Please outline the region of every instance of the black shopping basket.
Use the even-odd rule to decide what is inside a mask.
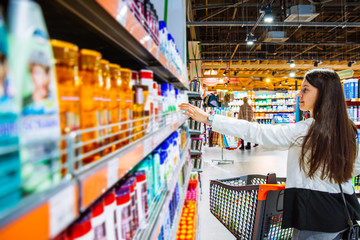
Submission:
[[[283,206],[283,198],[286,178],[276,178],[276,174],[268,174],[268,176],[260,175],[249,175],[225,179],[211,180],[210,185],[210,212],[238,239],[246,240],[255,239],[292,239],[293,228],[285,229],[281,229]]]

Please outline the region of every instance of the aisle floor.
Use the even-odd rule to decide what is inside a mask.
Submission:
[[[234,240],[235,238],[210,212],[209,201],[209,196],[210,180],[214,179],[234,177],[251,174],[263,174],[265,175],[270,172],[274,172],[279,177],[286,177],[286,165],[287,151],[279,151],[266,149],[260,146],[258,147],[242,151],[238,149],[230,151],[231,150],[224,150],[224,159],[234,160],[234,164],[219,164],[211,162],[214,159],[221,159],[221,148],[216,147],[210,148],[205,146],[202,157],[203,161],[203,173],[201,174],[202,192],[199,206],[200,230],[200,240]]]

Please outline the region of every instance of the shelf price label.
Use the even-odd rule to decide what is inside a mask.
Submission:
[[[119,158],[115,157],[108,161],[108,165],[107,167],[108,171],[107,178],[107,187],[109,188],[111,187],[117,182],[118,178],[118,159]]]
[[[153,149],[153,138],[151,137],[147,137],[149,138],[145,139],[143,143],[144,147],[144,156],[147,156]]]
[[[64,229],[74,220],[75,216],[75,192],[74,185],[71,185],[58,193],[54,196],[49,199],[50,215],[50,233],[52,239],[54,237]]]

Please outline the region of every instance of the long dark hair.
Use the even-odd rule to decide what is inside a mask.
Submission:
[[[356,138],[357,130],[355,125],[349,118],[347,113],[345,100],[339,76],[334,71],[327,69],[315,69],[306,73],[305,78],[311,85],[318,89],[318,96],[313,111],[313,116],[314,120],[303,140],[299,164],[301,169],[308,169],[307,172],[308,177],[312,178],[319,169],[321,172],[321,179],[328,178],[331,182],[340,183],[348,181],[352,176],[354,164],[357,154],[357,147]]]

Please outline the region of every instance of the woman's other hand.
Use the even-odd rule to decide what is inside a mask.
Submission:
[[[188,116],[192,118],[193,120],[204,123],[209,123],[208,120],[208,116],[210,115],[199,108],[195,106],[188,103],[183,103],[179,105],[180,110],[186,111],[183,114]]]

